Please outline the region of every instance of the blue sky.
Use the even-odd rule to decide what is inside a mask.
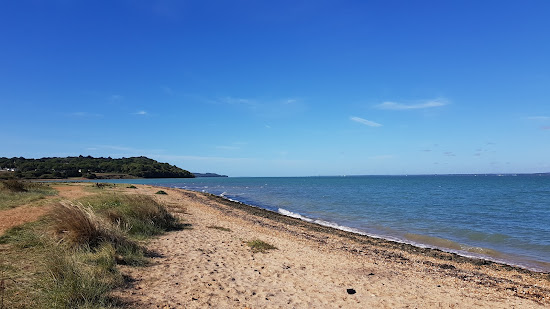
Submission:
[[[139,1],[19,1],[0,1],[0,105],[2,109],[0,155],[32,157],[80,155],[123,157],[143,155],[196,172],[214,172],[237,176],[285,176],[316,175],[550,172],[550,1]]]

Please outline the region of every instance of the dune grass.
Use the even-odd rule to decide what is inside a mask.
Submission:
[[[138,239],[152,236],[160,234],[166,231],[182,228],[182,226],[174,216],[167,211],[167,209],[151,196],[134,194],[107,194],[95,195],[81,199],[81,203],[88,205],[96,212],[109,220],[130,235]]]
[[[27,182],[16,180],[6,180],[0,182],[0,210],[12,208],[31,203],[44,198],[50,195],[55,195],[57,192],[47,184],[34,182]]]
[[[257,253],[265,253],[269,250],[273,250],[278,248],[264,241],[257,239],[256,240],[248,241],[247,244],[252,250],[252,252]]]
[[[146,251],[140,241],[151,235],[157,235],[180,226],[178,222],[164,207],[151,197],[142,195],[98,194],[75,203],[66,202],[56,205],[49,216],[37,221],[13,228],[0,237],[0,273],[2,285],[0,295],[4,303],[0,303],[1,308],[115,308],[121,305],[117,300],[109,295],[111,291],[125,282],[116,265],[123,264],[139,266],[147,264]]]

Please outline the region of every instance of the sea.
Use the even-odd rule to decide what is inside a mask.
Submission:
[[[146,184],[205,192],[307,221],[348,231],[423,247],[435,248],[465,256],[481,258],[542,272],[550,272],[550,175],[423,175],[419,176],[350,176],[328,177],[243,177],[214,178],[109,180],[109,182]]]

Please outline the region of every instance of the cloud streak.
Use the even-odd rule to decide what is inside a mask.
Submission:
[[[301,114],[307,110],[307,106],[302,99],[289,97],[288,98],[274,99],[258,99],[226,96],[226,97],[211,100],[207,99],[205,101],[210,103],[223,104],[237,108],[245,109],[257,116],[272,119],[294,117]]]
[[[238,150],[241,148],[237,146],[229,146],[225,145],[221,145],[219,146],[214,147],[217,149],[224,150]]]
[[[399,103],[388,101],[382,103],[374,106],[378,109],[389,110],[407,110],[424,109],[444,106],[448,104],[447,100],[439,99],[434,99],[436,100],[431,100],[420,103],[414,104],[407,104]]]
[[[80,117],[103,117],[103,115],[101,114],[96,113],[80,112],[75,112],[70,114],[71,116]]]
[[[380,127],[383,125],[369,120],[368,120],[358,117],[350,117],[350,120],[357,122],[370,127]]]
[[[544,120],[542,121],[550,120],[550,117],[546,116],[530,116],[532,117],[527,117],[527,119],[532,120]]]

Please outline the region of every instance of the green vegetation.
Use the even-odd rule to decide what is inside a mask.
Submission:
[[[151,235],[156,235],[181,226],[176,218],[169,214],[164,207],[151,197],[140,195],[104,194],[86,197],[77,203],[65,202],[55,206],[50,216],[39,221],[13,228],[0,237],[0,244],[2,251],[0,258],[0,276],[2,280],[0,292],[3,301],[0,308],[115,308],[121,305],[118,301],[110,296],[110,292],[115,288],[124,284],[124,279],[117,267],[118,263],[136,266],[146,265],[146,249],[140,244],[141,240]]]
[[[15,180],[5,180],[0,183],[0,210],[11,208],[30,203],[44,198],[49,195],[55,195],[56,191],[47,185],[42,183],[30,182],[26,182]]]
[[[155,194],[166,195],[168,194],[164,191],[162,190],[157,191]]]
[[[231,230],[231,229],[223,227],[217,226],[207,226],[207,228],[215,229],[227,232],[230,232]]]
[[[272,245],[261,240],[255,239],[257,240],[248,241],[247,244],[251,248],[254,253],[258,253],[259,252],[264,253],[268,251],[269,250],[277,249],[276,247]]]
[[[134,189],[137,189],[137,187],[133,185],[131,185],[126,188]]]
[[[136,238],[142,239],[151,236],[163,233],[164,231],[178,229],[182,227],[174,217],[158,202],[150,196],[130,194],[126,195],[122,194],[100,194],[81,199],[82,203],[91,207],[93,211],[101,215],[117,226],[128,234]]]
[[[25,188],[25,184],[23,182],[12,179],[10,179],[8,180],[2,181],[3,188],[8,191],[11,192],[25,192],[28,190]]]
[[[80,157],[69,157],[61,158],[57,157],[36,159],[28,159],[21,157],[8,158],[0,157],[0,178],[40,178],[44,179],[49,178],[56,179],[72,177],[85,177],[90,179],[103,178],[102,174],[106,174],[106,177],[112,177],[114,173],[119,177],[129,176],[145,178],[191,178],[195,176],[188,171],[167,163],[161,163],[146,157],[136,157],[116,159],[109,158],[99,158],[79,156]]]

